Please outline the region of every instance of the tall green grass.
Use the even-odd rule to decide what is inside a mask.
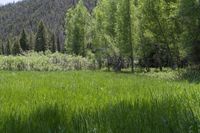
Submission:
[[[88,71],[70,72],[12,72],[0,71],[0,133],[15,133],[200,133],[200,85],[196,84],[191,84],[186,81],[179,81],[179,82],[151,77],[143,75],[122,74],[101,72],[92,72]]]

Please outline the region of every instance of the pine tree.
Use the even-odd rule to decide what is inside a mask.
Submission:
[[[51,52],[54,53],[57,51],[56,41],[55,36],[55,34],[53,33],[50,40],[51,42]]]
[[[36,35],[35,46],[35,51],[39,52],[43,51],[44,52],[48,49],[47,45],[46,34],[46,30],[43,22],[42,21],[39,23],[38,30]]]
[[[35,37],[33,33],[30,33],[29,40],[29,50],[34,50],[35,45],[34,41],[34,37]]]
[[[2,44],[1,48],[2,54],[3,55],[5,55],[5,47],[3,43]]]
[[[57,38],[57,50],[58,52],[62,52],[61,47],[59,36]]]
[[[19,39],[21,49],[24,51],[28,51],[29,49],[27,36],[25,30],[23,30],[21,34],[20,41]]]
[[[20,43],[17,39],[14,43],[12,50],[12,54],[14,55],[18,55],[21,54],[22,50],[20,46]]]
[[[6,45],[5,44],[4,54],[6,55],[10,55],[11,53],[10,44],[10,40],[8,38]]]
[[[1,39],[0,42],[0,54],[3,55],[3,43]]]

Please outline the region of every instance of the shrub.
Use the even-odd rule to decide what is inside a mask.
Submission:
[[[31,52],[23,55],[13,56],[0,56],[0,69],[3,70],[13,70],[36,71],[61,71],[76,70],[80,70],[95,69],[95,65],[93,60],[79,56],[75,56],[58,53],[54,53],[54,54],[47,52],[45,54],[41,52],[42,53],[37,53]]]

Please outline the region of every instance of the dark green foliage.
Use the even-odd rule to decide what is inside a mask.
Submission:
[[[60,52],[62,51],[61,48],[60,40],[58,36],[56,42],[57,46],[56,44],[57,48],[57,51]]]
[[[3,49],[3,43],[1,39],[0,42],[0,55],[3,55],[4,50]]]
[[[10,47],[11,43],[10,45],[10,40],[7,40],[6,46],[5,44],[4,47],[4,55],[10,55],[11,53],[11,45]]]
[[[28,41],[26,32],[25,31],[24,29],[21,34],[20,41],[19,39],[21,49],[24,51],[28,51],[29,49]]]
[[[142,67],[146,68],[148,72],[149,70],[149,68],[160,68],[161,71],[162,69],[162,67],[166,67],[168,66],[168,62],[170,62],[169,56],[167,50],[166,46],[162,44],[158,44],[146,43],[141,46],[141,49],[142,55],[140,55],[139,65]]]
[[[17,39],[14,43],[13,47],[12,48],[12,53],[13,55],[17,55],[21,54],[22,50],[20,44],[18,40]]]
[[[73,34],[74,36],[72,41],[72,45],[71,50],[72,48],[72,53],[76,54],[77,55],[81,55],[82,51],[84,48],[82,50],[81,46],[82,47],[81,43],[82,45],[82,38],[83,36],[80,32],[80,30],[78,26],[75,26],[74,31],[73,29]]]
[[[3,43],[2,44],[1,48],[2,54],[3,55],[5,55],[5,47]]]
[[[200,63],[200,41],[196,41],[194,42],[193,42],[191,50],[191,55],[190,53],[191,59],[191,61],[195,64],[199,65]]]
[[[29,50],[34,50],[35,46],[35,37],[33,33],[30,33],[29,38]]]
[[[57,33],[62,36],[64,36],[64,20],[66,12],[72,5],[71,2],[73,0],[23,0],[23,1],[13,4],[9,4],[4,6],[0,6],[0,34],[3,39],[4,37],[4,43],[6,42],[5,38],[18,36],[22,29],[25,29],[27,33],[28,34],[32,32],[37,32],[37,29],[38,21],[42,19],[49,29],[55,33]],[[92,11],[93,7],[94,7],[97,0],[84,0],[84,3],[88,9],[88,10]],[[62,46],[63,48],[64,44],[64,37],[59,39]],[[79,1],[78,0],[74,0],[75,4]]]
[[[43,22],[41,21],[38,26],[38,30],[36,35],[35,46],[35,51],[39,52],[43,51],[44,53],[48,48],[47,43],[46,30]]]
[[[200,51],[199,53],[200,47],[200,1],[198,0],[181,0],[180,5],[181,3],[179,15],[181,19],[183,28],[182,38],[182,42],[188,49],[188,53],[191,60],[195,65],[199,65],[200,63]]]
[[[56,41],[55,34],[53,33],[50,40],[51,44],[51,52],[54,53],[57,51]]]
[[[197,71],[195,67],[195,69],[188,69],[182,73],[181,72],[179,76],[180,80],[186,80],[190,83],[194,83],[198,85],[199,85],[200,81],[200,71]]]

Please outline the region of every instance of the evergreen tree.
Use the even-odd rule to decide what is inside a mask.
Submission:
[[[46,37],[46,29],[43,22],[42,21],[39,23],[38,30],[36,35],[35,46],[35,51],[39,52],[43,51],[44,52],[48,49]]]
[[[34,34],[32,33],[30,33],[29,40],[29,50],[34,50],[35,44],[34,40],[35,38]]]
[[[3,43],[1,39],[0,42],[0,54],[3,55]]]
[[[10,45],[10,41],[11,40],[7,39],[7,42],[5,46],[4,53],[6,55],[10,55],[11,53]]]
[[[58,52],[62,52],[61,47],[59,36],[57,36],[57,50]]]
[[[29,49],[28,41],[27,36],[25,30],[23,30],[21,34],[20,41],[19,39],[21,49],[24,51],[28,51]]]
[[[51,52],[54,53],[57,51],[56,41],[54,32],[51,36],[51,40],[50,38],[51,44]]]
[[[3,43],[2,44],[1,48],[2,54],[3,55],[5,55],[5,47]]]
[[[17,39],[14,43],[12,50],[12,54],[14,55],[18,55],[21,54],[22,48],[21,50],[20,44],[18,40]]]

